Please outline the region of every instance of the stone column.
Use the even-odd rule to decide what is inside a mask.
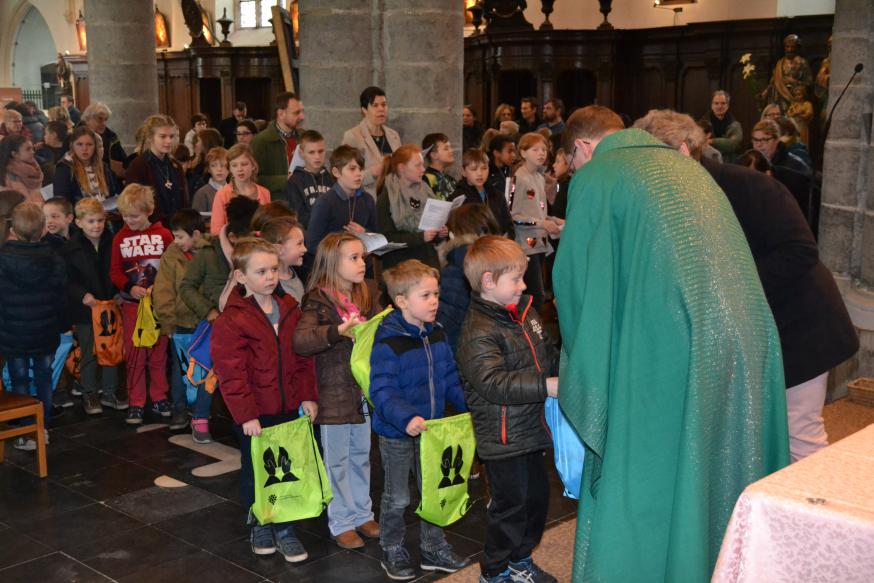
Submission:
[[[106,103],[112,112],[109,125],[119,136],[127,152],[133,150],[135,131],[148,116],[157,113],[159,108],[154,21],[154,3],[150,0],[134,0],[122,2],[115,0],[85,0],[85,16],[87,25],[89,90],[91,102],[99,101]]]
[[[305,127],[319,130],[326,137],[329,150],[338,145],[344,131],[359,123],[361,118],[358,95],[368,85],[378,85],[386,91],[389,107],[388,126],[398,131],[404,143],[419,143],[427,133],[440,132],[447,134],[459,153],[461,145],[461,119],[463,103],[463,37],[464,17],[462,4],[454,0],[312,0],[301,3],[300,14],[301,32],[300,91],[307,118]],[[460,154],[455,169],[460,166]]]
[[[860,331],[861,349],[856,359],[839,368],[835,381],[835,397],[844,393],[843,383],[859,376],[874,377],[874,149],[871,144],[871,127],[865,128],[865,114],[871,114],[874,104],[874,7],[869,0],[837,0],[835,10],[829,103],[833,104],[852,74],[856,63],[863,63],[865,68],[855,79],[836,109],[825,148],[823,187],[819,239],[821,258],[833,272],[843,292],[853,322]]]

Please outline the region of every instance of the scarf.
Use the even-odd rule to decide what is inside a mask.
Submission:
[[[435,198],[432,189],[423,181],[410,185],[405,184],[395,173],[389,173],[385,181],[385,187],[388,198],[391,217],[398,230],[408,232],[417,232],[419,223],[426,203],[429,198]]]
[[[71,152],[67,152],[63,159],[72,166],[75,178],[83,195],[87,197],[94,197],[100,200],[107,198],[109,194],[102,163],[98,157],[96,163],[86,165],[78,158],[73,156]]]
[[[344,322],[355,317],[359,318],[359,322],[365,322],[367,318],[360,308],[349,297],[338,291],[323,287],[318,288],[330,298],[333,300],[338,314]]]
[[[36,161],[26,162],[19,159],[10,159],[7,165],[5,173],[8,179],[14,179],[19,181],[29,190],[33,191],[42,189],[43,177],[43,173]]]
[[[709,118],[713,128],[713,132],[712,133],[713,137],[718,138],[724,137],[730,125],[734,122],[734,118],[730,112],[727,112],[723,119],[720,119],[714,115],[712,111],[709,114]]]

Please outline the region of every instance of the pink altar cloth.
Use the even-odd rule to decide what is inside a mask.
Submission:
[[[748,486],[737,501],[723,541],[711,583],[804,583],[811,582],[874,583],[874,424],[786,468]]]

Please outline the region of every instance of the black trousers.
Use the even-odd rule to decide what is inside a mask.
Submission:
[[[490,578],[505,571],[510,561],[517,562],[529,557],[540,541],[545,527],[549,496],[549,487],[543,450],[498,461],[487,460],[483,461],[489,480],[492,498],[487,513],[487,525],[484,554],[481,564],[482,573]]]
[[[527,288],[527,292],[532,298],[532,307],[539,312],[544,303],[545,297],[543,274],[543,269],[545,258],[544,252],[528,256],[528,265],[523,278]]]

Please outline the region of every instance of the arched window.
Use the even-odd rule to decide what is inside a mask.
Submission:
[[[274,6],[279,6],[287,9],[292,2],[289,0],[236,0],[237,8],[236,12],[237,18],[237,29],[244,29],[271,27],[270,20],[272,18],[271,9]]]

